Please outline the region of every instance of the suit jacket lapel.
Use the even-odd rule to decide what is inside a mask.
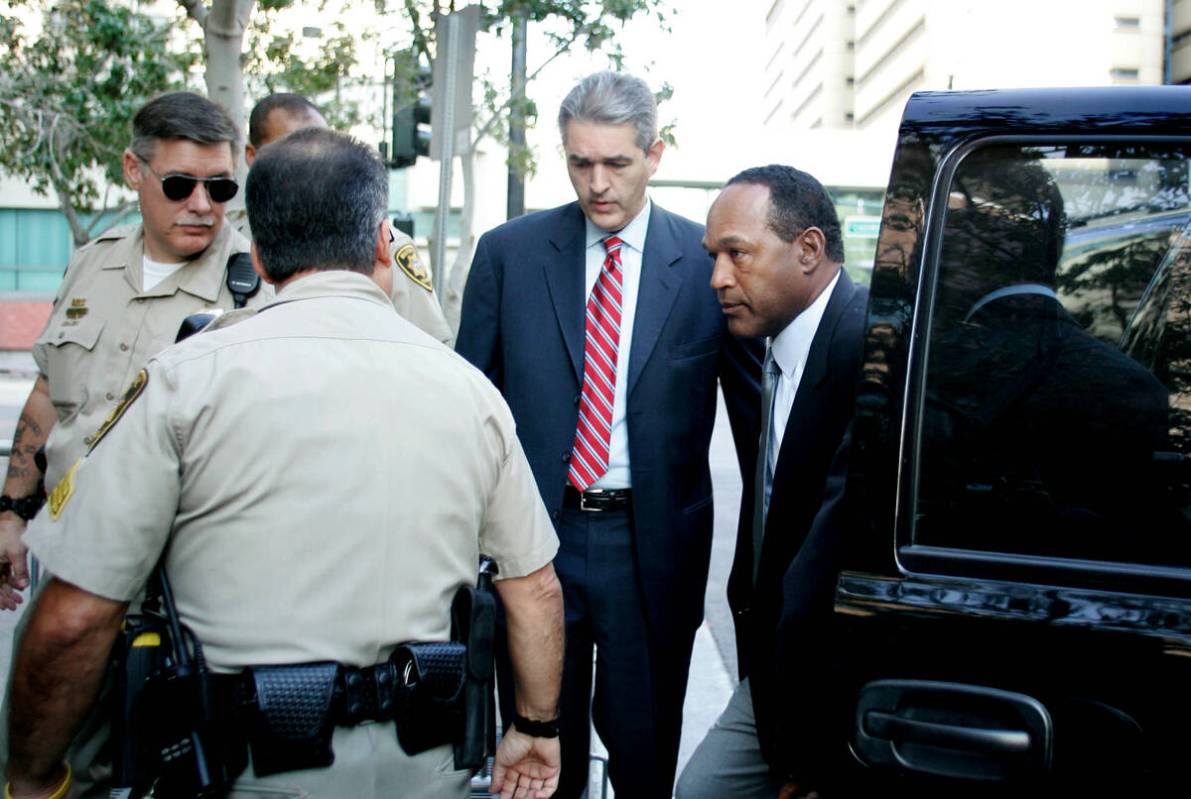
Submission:
[[[823,411],[821,407],[820,390],[829,373],[831,348],[835,330],[857,289],[843,269],[813,338],[805,370],[798,387],[778,456],[773,479],[774,486],[784,485],[787,473],[796,468],[805,452],[805,442],[799,443],[799,432],[803,422],[815,425]],[[774,489],[765,526],[768,534],[769,520],[775,518],[774,508],[782,504],[782,493]]]
[[[645,242],[635,315],[630,354],[627,392],[630,396],[644,368],[656,346],[661,332],[670,313],[680,285],[680,276],[675,273],[671,266],[681,258],[682,251],[671,230],[668,213],[654,203],[652,207]]]
[[[571,361],[577,381],[582,382],[584,342],[585,338],[585,311],[586,299],[584,295],[585,259],[584,253],[585,229],[584,217],[577,203],[572,203],[563,210],[564,220],[550,235],[550,242],[557,254],[554,260],[543,263],[544,275],[554,309]]]

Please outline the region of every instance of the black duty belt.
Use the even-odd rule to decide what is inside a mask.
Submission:
[[[413,755],[437,745],[459,741],[464,721],[463,695],[466,681],[466,645],[458,642],[419,642],[399,645],[388,661],[361,669],[333,662],[321,662],[251,667],[236,675],[212,675],[218,715],[225,726],[246,736],[256,776],[330,765],[334,758],[331,743],[333,728],[371,721],[397,721],[397,738],[408,755]]]
[[[564,489],[564,506],[570,508],[591,512],[623,511],[629,509],[631,503],[632,489],[591,489],[581,492],[569,485]]]

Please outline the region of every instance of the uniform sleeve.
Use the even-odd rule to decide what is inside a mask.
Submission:
[[[400,269],[396,267],[393,278],[392,302],[397,313],[423,331],[450,348],[453,344],[454,336],[444,316],[436,295],[432,292],[415,283]]]
[[[499,570],[497,579],[523,577],[543,567],[552,561],[558,549],[557,537],[541,498],[525,455],[516,436],[511,434],[509,450],[501,466],[496,483],[489,498],[486,515],[480,537],[481,551],[495,560]]]
[[[143,389],[114,409],[111,426],[96,440],[89,454],[72,467],[52,492],[50,500],[28,528],[24,541],[51,574],[84,590],[117,601],[129,601],[139,593],[164,550],[170,534],[179,497],[179,448],[169,415],[174,392],[168,371],[151,362]]]
[[[401,231],[393,230],[390,251],[393,273],[391,299],[397,313],[423,331],[448,347],[453,343],[454,335],[444,316],[438,300],[433,290],[430,271],[423,264],[413,239]]]

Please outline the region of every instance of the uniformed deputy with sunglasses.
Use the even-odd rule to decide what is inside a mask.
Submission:
[[[225,277],[230,256],[249,250],[249,242],[224,222],[225,205],[239,190],[234,178],[235,126],[222,109],[197,93],[177,92],[160,96],[146,104],[134,117],[132,142],[122,157],[125,181],[137,193],[143,223],[109,230],[74,254],[54,302],[52,313],[32,352],[40,372],[18,422],[0,509],[0,607],[13,610],[21,600],[15,590],[27,586],[27,564],[20,533],[41,504],[37,488],[43,476],[34,454],[46,447],[45,487],[50,490],[87,448],[86,436],[93,433],[149,358],[174,341],[182,318],[206,308],[230,309],[234,302]],[[251,308],[272,299],[272,288],[265,286],[247,302]]]

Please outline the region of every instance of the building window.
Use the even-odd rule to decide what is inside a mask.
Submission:
[[[1135,31],[1140,29],[1140,18],[1132,16],[1117,16],[1114,18],[1116,30],[1121,31]]]
[[[1134,67],[1115,67],[1110,70],[1110,77],[1115,81],[1123,82],[1132,81],[1137,81],[1139,78],[1139,69]]]

